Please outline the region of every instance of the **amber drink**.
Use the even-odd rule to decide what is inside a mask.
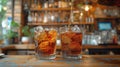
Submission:
[[[36,44],[36,48],[35,49],[37,58],[40,59],[55,59],[56,55],[55,57],[56,45],[56,40],[57,34],[56,30],[51,30],[47,31],[49,30],[44,30],[44,31],[37,33],[35,38]]]
[[[78,32],[67,31],[67,32],[62,33],[61,36],[61,44],[62,48],[61,46],[62,54],[63,58],[68,59],[81,59],[82,57],[81,53],[82,51],[82,33]]]

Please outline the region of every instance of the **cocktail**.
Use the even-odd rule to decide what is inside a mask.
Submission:
[[[48,30],[42,30],[41,32],[37,32],[35,35],[36,48],[35,49],[36,55],[38,59],[54,59],[55,58],[56,44],[57,33],[56,30],[52,29]]]
[[[78,30],[79,31],[73,30],[66,29],[68,30],[66,31],[61,33],[61,43],[62,49],[61,47],[62,53],[63,58],[68,59],[81,59],[82,55],[81,57],[82,47],[82,33]]]

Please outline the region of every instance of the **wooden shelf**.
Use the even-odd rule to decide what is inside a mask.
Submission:
[[[39,23],[29,22],[28,25],[31,26],[39,26],[37,25],[46,26],[57,26],[68,25],[67,21],[66,23],[57,22],[53,23],[41,23],[37,22]],[[92,23],[72,23],[72,25],[83,25],[86,24],[84,25],[90,24],[94,24]]]
[[[120,18],[120,17],[95,17],[95,19],[115,19]]]
[[[102,46],[98,45],[100,46],[90,45],[83,45],[82,47],[85,49],[120,49],[120,45],[113,45],[115,44],[106,46]]]
[[[29,10],[34,11],[67,11],[72,9],[70,8],[44,8],[36,9],[38,8],[33,8]]]

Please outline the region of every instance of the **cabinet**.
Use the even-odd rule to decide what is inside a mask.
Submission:
[[[71,14],[71,0],[42,0],[44,1],[38,0],[30,0],[32,1],[23,0],[23,6],[24,4],[23,9],[23,15],[24,13],[23,18],[24,16],[23,21],[23,25],[36,26],[40,25],[43,26],[62,26],[67,25],[71,22],[71,16],[72,16],[73,16],[72,19],[75,19],[76,19],[75,16],[77,16],[77,19],[78,20],[79,20],[79,16],[78,15],[80,14],[79,9],[75,9],[77,8],[73,6],[72,11],[73,9],[72,14],[72,15]],[[81,21],[81,22],[79,21],[75,21],[73,20],[73,23],[70,24],[75,25],[92,25],[93,23],[94,22],[89,22]],[[26,8],[28,9],[25,9]]]
[[[116,30],[119,24],[120,14],[120,8],[116,6],[107,6],[99,4],[97,4],[96,7],[94,14],[95,12],[95,29],[98,30],[98,22],[110,22],[111,24],[112,29],[115,29],[116,27]],[[99,3],[99,2],[98,1],[98,3]]]
[[[117,10],[120,10],[116,7],[112,6],[108,7],[110,6],[105,6],[98,4],[96,4],[97,2],[94,4],[93,3],[92,13],[88,13],[94,15],[93,16],[92,19],[94,19],[92,22],[91,19],[88,23],[85,19],[87,18],[88,19],[92,17],[88,16],[84,16],[83,19],[84,19],[83,21],[75,20],[77,16],[77,18],[78,19],[80,19],[80,17],[78,17],[78,14],[79,16],[81,12],[85,13],[85,11],[80,10],[79,12],[79,8],[78,10],[74,5],[73,8],[73,12],[71,16],[71,0],[22,0],[22,26],[23,26],[27,25],[31,27],[31,28],[35,26],[52,27],[56,27],[58,28],[62,26],[68,25],[70,23],[73,25],[79,25],[79,26],[84,28],[88,32],[94,32],[92,31],[97,30],[97,29],[96,25],[97,26],[96,22],[99,21],[104,21],[104,19],[113,22],[113,26],[115,27],[116,26],[116,22],[115,19],[119,17],[119,14],[114,13],[116,12],[114,11],[118,11],[117,13],[120,11]],[[72,20],[73,23],[71,23],[71,17],[73,17],[74,20]],[[97,12],[99,11],[99,7],[101,8],[101,12]],[[28,22],[28,18],[29,16],[30,20]],[[96,11],[95,13],[95,9],[97,9]],[[82,0],[81,2],[83,2]],[[86,12],[87,13],[89,12]]]

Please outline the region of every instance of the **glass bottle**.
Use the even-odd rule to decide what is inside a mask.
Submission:
[[[31,1],[32,5],[31,3],[31,8],[36,8],[36,6],[35,1],[37,0],[33,0]]]
[[[111,31],[112,33],[112,40],[114,44],[117,44],[118,38],[117,34],[115,29]]]
[[[70,8],[72,4],[71,0],[68,0],[68,4]]]
[[[44,0],[44,8],[48,8],[48,0]]]
[[[50,11],[48,11],[46,16],[47,16],[48,21],[51,22],[51,20],[52,12]]]
[[[49,3],[48,7],[49,5],[49,8],[53,8],[54,6],[54,0],[50,0],[48,1]]]
[[[32,16],[30,11],[29,10],[28,18],[28,22],[32,22]]]
[[[42,15],[41,17],[40,13],[38,13],[38,18],[37,18],[39,23],[43,22],[42,21]]]
[[[34,13],[32,11],[31,15],[32,19],[32,22],[34,22]]]
[[[58,0],[58,8],[61,8],[62,6],[62,1],[60,0]]]
[[[37,18],[36,17],[36,13],[32,13],[32,16],[33,22],[36,22]]]
[[[37,8],[40,9],[42,7],[40,1],[38,1]]]
[[[55,14],[56,13],[52,12],[51,17],[51,22],[54,22],[55,20]]]
[[[25,11],[29,9],[28,4],[26,2],[24,5],[24,9]]]
[[[47,23],[48,21],[48,15],[47,10],[44,15],[43,23]]]
[[[83,11],[80,11],[79,20],[80,23],[84,23],[85,22],[85,18],[84,13]]]
[[[54,1],[54,8],[58,8],[58,1]]]

